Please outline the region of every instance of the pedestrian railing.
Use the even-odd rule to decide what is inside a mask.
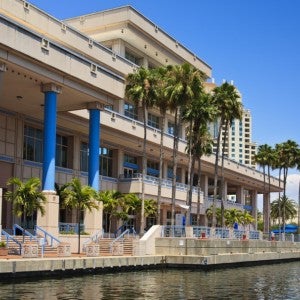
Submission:
[[[260,239],[260,235],[259,231],[235,230],[237,229],[216,227],[217,228],[202,226],[192,226],[193,230],[193,237],[198,238],[224,239]],[[161,237],[186,237],[186,227],[178,225],[170,226],[172,225],[165,225],[167,226],[162,226]]]

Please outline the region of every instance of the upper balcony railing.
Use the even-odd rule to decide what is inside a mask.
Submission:
[[[130,181],[142,181],[142,176],[144,176],[140,173],[135,173],[131,175],[126,175],[122,174],[119,176],[119,180],[123,182]],[[145,183],[149,183],[154,185],[158,185],[159,183],[159,178],[155,177],[156,176],[145,175],[144,180]],[[176,185],[176,189],[179,190],[184,191],[188,191],[188,185],[185,185],[187,184],[177,182]],[[168,179],[162,179],[162,187],[172,188],[172,181]],[[197,193],[198,192],[198,188],[197,187],[193,187],[192,190],[193,193]],[[202,190],[201,193],[202,194],[203,194]]]

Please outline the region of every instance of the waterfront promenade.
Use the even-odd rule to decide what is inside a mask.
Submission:
[[[80,254],[73,254],[69,257],[56,257],[52,254],[44,257],[32,258],[23,258],[20,256],[7,256],[0,259],[0,278],[3,280],[20,277],[41,276],[60,276],[91,273],[126,271],[145,269],[174,268],[194,268],[204,270],[215,268],[277,263],[300,260],[300,243],[267,241],[253,241],[249,240],[245,241],[219,240],[204,240],[192,238],[158,238],[155,242],[155,255],[109,256],[87,257],[84,253]]]

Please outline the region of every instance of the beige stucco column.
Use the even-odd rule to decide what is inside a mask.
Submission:
[[[162,179],[163,178],[164,179],[168,179],[168,163],[167,162],[163,162]]]
[[[102,230],[103,226],[102,225],[103,207],[103,203],[101,202],[99,202],[99,209],[92,209],[92,211],[91,212],[87,210],[84,215],[84,229],[86,233],[92,234],[96,232],[97,231]]]
[[[257,190],[252,190],[250,191],[250,195],[252,210],[252,216],[254,219],[255,220],[254,223],[255,230],[257,230]]]
[[[113,42],[112,47],[112,51],[119,55],[123,57],[125,57],[125,48],[124,41],[121,39],[115,39]]]
[[[118,177],[122,174],[124,174],[124,166],[123,168],[124,162],[124,151],[121,149],[117,149],[113,150],[113,161],[117,163],[115,164],[113,164],[113,177],[120,178]]]
[[[181,166],[180,169],[181,170],[180,174],[180,178],[179,182],[184,183],[185,183],[185,181],[186,171],[187,171],[185,167],[183,166]]]
[[[270,227],[270,195],[269,193],[265,193],[264,195],[263,193],[263,213],[264,229],[264,233],[269,233]]]
[[[239,203],[243,205],[245,205],[244,189],[244,187],[242,186],[238,186],[237,189],[236,193],[236,197],[237,203]]]
[[[57,237],[59,232],[58,224],[59,220],[59,198],[56,194],[55,192],[50,192],[46,191],[48,192],[44,192],[45,198],[46,196],[47,201],[45,205],[45,214],[43,217],[40,212],[38,212],[37,217],[37,225],[41,227],[48,232],[54,236]]]

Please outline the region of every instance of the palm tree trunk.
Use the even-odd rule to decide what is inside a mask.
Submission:
[[[163,168],[163,159],[164,155],[163,146],[164,136],[165,118],[165,113],[163,113],[161,119],[161,132],[160,147],[160,151],[159,170],[158,191],[157,200],[157,219],[156,223],[159,225],[161,222],[161,212],[160,214],[161,207],[160,209],[161,201],[161,192],[162,188]]]
[[[141,205],[141,210],[140,229],[140,235],[141,237],[144,233],[145,220],[144,219],[144,212],[145,192],[145,180],[147,165],[146,155],[147,137],[147,110],[144,104],[143,107],[143,118],[144,132],[143,147],[142,166],[142,186]]]
[[[177,159],[178,139],[178,114],[178,108],[176,108],[175,113],[174,131],[173,148],[173,165],[172,184],[172,198],[171,217],[171,226],[174,226],[175,212],[176,189],[177,166]]]
[[[221,133],[223,120],[221,118],[220,122],[217,140],[217,147],[215,155],[216,155],[215,160],[214,179],[214,192],[213,203],[212,222],[212,227],[215,227],[216,225],[216,206],[217,194],[218,176],[218,168],[219,162],[218,164],[219,157],[220,141],[221,137]]]
[[[224,203],[225,199],[224,190],[225,183],[224,174],[224,166],[225,152],[226,138],[227,134],[228,122],[226,122],[225,127],[224,135],[223,139],[222,152],[221,175],[221,185],[220,189],[221,201],[221,226],[224,227]]]
[[[77,212],[78,228],[78,254],[80,254],[80,237],[81,235],[80,230],[81,232],[80,227],[81,224],[80,219],[80,210],[78,207]]]
[[[190,122],[189,127],[190,127],[189,130],[190,132],[188,142],[188,171],[187,176],[188,174],[187,183],[187,194],[186,203],[189,207],[187,211],[186,221],[186,225],[189,226],[191,225],[191,219],[190,221],[191,215],[191,199],[192,193],[191,195],[192,187],[192,179],[191,175],[192,169],[192,128],[192,122]]]
[[[281,197],[281,193],[279,190],[279,194],[278,198],[279,200],[278,211],[278,215],[279,231],[279,237],[281,240],[281,210],[280,201]],[[282,169],[280,166],[279,171],[279,189],[281,186],[281,169]]]
[[[200,209],[201,187],[201,158],[199,155],[198,160],[198,184],[197,201],[197,226],[200,226]],[[204,208],[205,206],[203,202]],[[204,200],[202,201],[205,201],[205,197]]]

